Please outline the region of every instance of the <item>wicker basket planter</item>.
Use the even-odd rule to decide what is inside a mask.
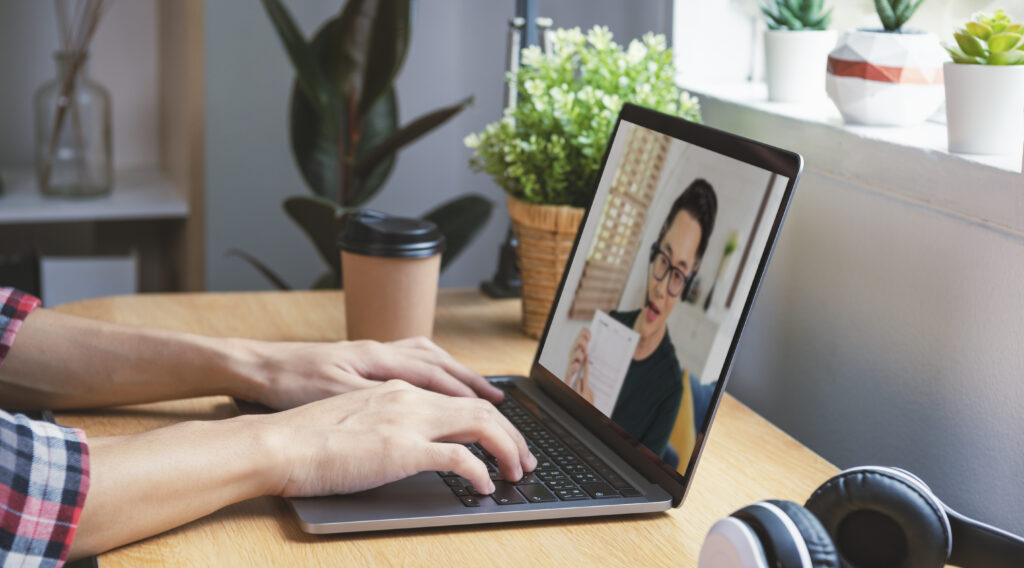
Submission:
[[[509,214],[518,243],[517,256],[522,282],[522,312],[521,329],[530,337],[539,338],[543,331],[585,210],[579,207],[529,204],[509,196],[507,200]]]

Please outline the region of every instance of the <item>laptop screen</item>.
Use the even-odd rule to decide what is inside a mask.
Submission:
[[[757,272],[777,219],[781,220],[788,177],[628,121],[625,113],[614,133],[597,189],[552,315],[537,362],[664,461],[687,465],[714,399],[715,387],[723,375],[749,296],[754,291]]]

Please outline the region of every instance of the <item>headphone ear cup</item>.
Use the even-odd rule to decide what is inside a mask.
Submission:
[[[832,540],[843,568],[875,567],[880,568],[911,566],[918,568],[940,568],[945,565],[952,547],[949,523],[942,506],[922,483],[912,481],[903,474],[883,468],[857,468],[840,473],[827,481],[808,499],[805,507],[819,519]]]
[[[806,545],[812,563],[815,568],[839,568],[838,554],[828,533],[815,515],[806,509],[790,501],[771,500],[767,502],[776,506],[789,516],[800,532]]]

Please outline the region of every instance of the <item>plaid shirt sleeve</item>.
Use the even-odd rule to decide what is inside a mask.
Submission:
[[[61,566],[66,559],[84,504],[89,484],[89,455],[84,433],[77,429],[61,427],[48,422],[32,420],[21,414],[12,415],[0,409],[0,566]],[[0,364],[11,348],[16,332],[29,312],[40,304],[37,299],[10,289],[0,289]]]
[[[21,293],[11,288],[0,288],[0,363],[1,365],[13,344],[15,336],[27,315],[40,304],[38,299],[30,295]]]

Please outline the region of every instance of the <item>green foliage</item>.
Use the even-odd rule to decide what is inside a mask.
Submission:
[[[897,32],[901,31],[902,27],[913,15],[924,0],[874,0],[875,8],[885,30],[891,32]]]
[[[622,105],[630,102],[696,121],[700,118],[697,101],[675,85],[671,51],[667,48],[664,36],[648,34],[640,41],[634,40],[626,50],[612,41],[612,35],[606,27],[595,27],[585,35],[577,28],[555,30],[552,34],[552,50],[545,54],[535,45],[523,50],[519,72],[506,78],[516,86],[518,93],[517,106],[506,111],[502,119],[486,126],[483,131],[466,137],[465,145],[475,151],[469,163],[474,170],[486,172],[510,195],[531,203],[584,206],[588,203],[612,128]]]
[[[334,239],[345,214],[364,205],[381,190],[392,169],[399,150],[449,120],[472,103],[472,97],[428,113],[401,127],[393,84],[404,62],[411,36],[411,0],[348,0],[338,15],[330,19],[307,41],[281,0],[261,0],[264,7],[296,72],[289,110],[289,131],[293,154],[301,175],[314,197],[292,196],[283,203],[286,213],[300,226],[336,275],[340,269]],[[446,265],[487,221],[491,208],[482,206],[479,196],[463,196],[439,207],[472,215],[469,220],[454,220],[452,215],[442,216],[438,225],[447,240]],[[235,254],[251,263],[279,287],[282,280],[249,255]],[[329,273],[317,281],[322,284],[331,280]]]
[[[831,21],[833,7],[823,12],[824,0],[767,0],[760,5],[768,28],[772,30],[789,30],[793,31],[812,30],[823,30],[827,29]]]
[[[944,45],[955,63],[990,65],[1024,65],[1024,24],[1012,22],[1011,18],[1000,9],[993,15],[977,14],[961,28],[954,33],[957,46]]]

